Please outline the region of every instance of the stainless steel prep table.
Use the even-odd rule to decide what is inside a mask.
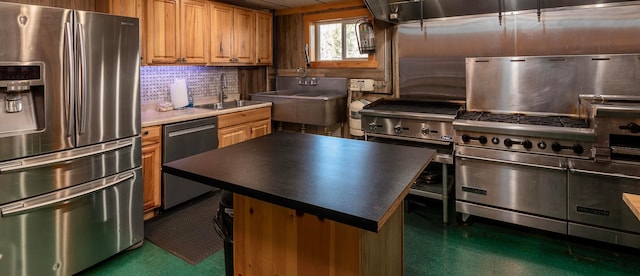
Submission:
[[[273,258],[272,262],[284,262],[283,266],[266,264],[263,270],[258,270],[259,263],[248,263],[253,260],[247,254],[278,255],[271,252],[265,254],[256,251],[276,248],[291,251],[290,247],[277,245],[254,247],[248,251],[240,245],[243,237],[254,242],[253,237],[237,231],[250,231],[247,226],[238,223],[247,223],[254,217],[261,221],[279,217],[272,214],[260,215],[259,202],[253,202],[251,206],[239,206],[240,202],[255,200],[284,209],[282,232],[261,227],[263,231],[273,235],[266,238],[278,242],[283,239],[282,234],[292,227],[298,246],[291,252],[280,254],[301,256],[309,253],[299,245],[323,239],[317,236],[304,237],[302,229],[327,229],[327,233],[315,231],[314,235],[331,235],[326,239],[329,243],[339,241],[326,249],[332,252],[311,252],[315,255],[338,256],[341,244],[346,244],[340,235],[349,235],[359,242],[353,252],[360,257],[349,263],[355,270],[333,264],[350,258],[333,259],[328,263],[315,262],[301,264],[302,258],[293,258],[298,269],[317,268],[332,265],[332,269],[347,269],[363,276],[372,269],[395,269],[392,274],[402,273],[402,208],[398,208],[409,191],[411,185],[436,154],[434,150],[299,133],[278,132],[225,148],[215,150],[165,164],[162,171],[235,192],[234,205],[235,212],[234,223],[234,266],[236,273],[250,269],[264,273],[286,273],[291,258]],[[370,254],[374,249],[369,245],[394,247],[386,250],[375,249],[377,257]],[[310,221],[318,224],[316,228],[305,224]],[[280,227],[270,222],[260,226]],[[365,263],[362,258],[369,258]],[[312,220],[307,218],[318,216]]]

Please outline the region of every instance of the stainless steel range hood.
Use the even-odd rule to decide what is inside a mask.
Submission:
[[[621,2],[637,2],[639,1],[619,0],[472,0],[474,1],[466,0],[364,0],[371,13],[374,15],[375,19],[393,23],[399,23],[424,19],[439,18],[480,14],[520,11],[525,10],[531,10],[577,6],[601,4]]]

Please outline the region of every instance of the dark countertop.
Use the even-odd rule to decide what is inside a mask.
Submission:
[[[169,173],[274,204],[367,230],[377,232],[384,224],[393,211],[399,206],[408,192],[411,185],[432,159],[437,151],[429,149],[370,142],[334,137],[286,132],[276,132],[272,134],[227,147],[210,151],[172,162],[163,165],[163,172]]]

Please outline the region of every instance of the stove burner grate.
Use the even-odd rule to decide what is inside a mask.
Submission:
[[[583,119],[575,118],[564,116],[542,116],[519,114],[496,113],[482,112],[466,112],[456,117],[459,119],[477,121],[496,122],[518,124],[546,126],[558,127],[581,128],[589,128],[589,122]]]

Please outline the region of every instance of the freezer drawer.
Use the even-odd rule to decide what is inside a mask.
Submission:
[[[0,275],[71,275],[89,267],[143,240],[142,184],[141,168],[138,168],[101,179],[36,197],[0,206]]]
[[[111,175],[124,171],[133,169],[141,166],[141,138],[138,136],[115,141],[48,154],[9,161],[0,163],[0,206],[14,201],[47,193]]]

